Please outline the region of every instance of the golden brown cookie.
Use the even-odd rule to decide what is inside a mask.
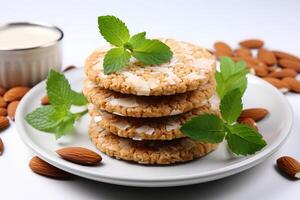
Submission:
[[[155,118],[143,118],[125,117],[112,114],[100,110],[93,106],[89,106],[89,112],[92,117],[92,121],[93,121],[100,127],[102,127],[112,133],[121,137],[126,137],[131,138],[134,140],[172,140],[172,139],[185,137],[180,130],[180,127],[188,120],[194,116],[205,113],[213,113],[219,115],[218,100],[217,98],[216,102],[209,102],[204,105],[189,112],[174,116]],[[212,97],[213,99],[218,97]]]
[[[164,96],[139,96],[127,94],[124,94],[105,89],[102,89],[96,86],[93,82],[86,80],[83,92],[89,101],[91,103],[95,105],[102,110],[119,115],[125,116],[136,117],[160,117],[164,116],[177,115],[191,110],[199,107],[207,103],[207,99],[209,99],[215,92],[215,83],[211,83],[207,85],[202,86],[196,90],[191,91],[184,93],[172,95]]]
[[[173,52],[173,57],[170,62],[157,66],[142,66],[142,64],[135,59],[131,59],[128,65],[123,70],[106,76],[103,71],[103,59],[108,49],[99,49],[91,54],[86,60],[85,65],[85,72],[89,79],[94,82],[100,87],[122,93],[146,96],[153,96],[170,95],[178,93],[183,93],[197,89],[199,86],[204,85],[214,76],[216,64],[214,56],[209,53],[206,49],[197,46],[190,43],[178,41],[171,39],[166,39],[162,41],[169,46]]]
[[[136,141],[126,138],[122,138],[115,135],[105,130],[100,128],[96,124],[92,122],[89,127],[89,135],[92,141],[96,146],[99,149],[106,154],[112,157],[128,161],[136,162],[141,164],[165,165],[189,161],[206,155],[217,148],[218,144],[202,143],[204,142],[195,141],[188,138],[184,138],[167,141]]]

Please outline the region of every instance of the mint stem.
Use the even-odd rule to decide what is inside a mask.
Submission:
[[[88,112],[87,108],[86,110],[76,113],[72,113],[76,116],[76,120],[77,120],[87,113]]]

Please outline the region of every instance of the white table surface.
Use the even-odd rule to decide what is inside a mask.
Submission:
[[[137,0],[133,1],[119,0],[94,1],[84,0],[63,1],[55,0],[48,1],[32,0],[0,0],[0,22],[19,21],[39,21],[52,23],[62,28],[65,33],[64,43],[65,65],[72,64],[82,66],[85,58],[90,52],[104,41],[98,33],[97,24],[97,16],[108,14],[119,16],[128,26],[133,33],[146,30],[149,37],[161,36],[177,38],[183,40],[194,42],[206,47],[212,47],[214,40],[223,40],[235,47],[239,40],[251,37],[264,38],[267,47],[274,49],[289,51],[300,55],[300,1],[266,1],[260,0],[248,2],[244,1],[226,1],[156,0]],[[67,181],[61,181],[45,178],[32,173],[28,167],[28,162],[33,155],[30,150],[26,148],[19,138],[16,130],[13,125],[0,135],[5,144],[5,152],[0,158],[0,199],[35,199],[51,200],[62,199],[67,200],[88,199],[141,199],[145,200],[162,199],[238,199],[273,199],[299,199],[300,181],[287,180],[276,171],[274,165],[277,158],[283,155],[290,155],[300,160],[300,95],[288,94],[287,97],[294,110],[294,124],[292,132],[284,146],[276,153],[260,165],[237,175],[212,182],[189,186],[170,188],[140,188],[126,187],[100,183],[79,178]]]

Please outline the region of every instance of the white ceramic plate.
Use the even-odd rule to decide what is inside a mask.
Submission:
[[[264,160],[278,149],[287,137],[290,131],[292,124],[292,111],[290,106],[285,97],[272,86],[264,81],[251,75],[248,78],[249,84],[244,97],[244,107],[261,107],[266,108],[270,111],[270,115],[257,124],[260,130],[268,144],[263,150],[254,155],[246,157],[235,156],[230,153],[224,143],[215,151],[205,157],[188,163],[169,166],[144,166],[118,160],[109,157],[101,153],[103,160],[101,166],[91,167],[87,167],[78,165],[65,161],[55,154],[55,150],[62,147],[71,146],[81,146],[98,151],[90,141],[87,132],[89,117],[85,116],[77,123],[73,134],[56,141],[52,134],[41,132],[34,129],[24,121],[24,116],[39,106],[41,97],[45,96],[45,81],[36,86],[24,97],[19,106],[16,115],[16,123],[18,131],[24,143],[40,157],[55,166],[71,173],[93,180],[121,185],[154,187],[169,186],[175,186],[192,184],[210,181],[235,174],[254,166]],[[83,70],[75,70],[66,74],[71,84],[73,89],[80,91],[83,83]]]

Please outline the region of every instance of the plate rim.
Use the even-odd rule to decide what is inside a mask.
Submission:
[[[288,119],[282,132],[286,132],[286,134],[281,134],[277,140],[272,145],[267,148],[248,158],[239,162],[220,168],[204,172],[194,174],[157,178],[137,178],[133,177],[129,178],[128,177],[122,178],[104,174],[97,174],[88,170],[82,166],[66,161],[57,156],[57,157],[46,152],[30,139],[30,138],[26,133],[23,128],[24,123],[26,123],[23,118],[25,104],[33,93],[42,89],[45,84],[45,80],[41,82],[34,87],[25,95],[21,101],[16,113],[16,125],[17,131],[20,136],[23,143],[39,156],[51,164],[59,168],[82,177],[105,182],[124,185],[139,186],[147,186],[150,184],[159,183],[167,186],[169,182],[175,181],[180,182],[187,182],[182,184],[174,184],[177,185],[182,185],[193,184],[193,182],[201,183],[200,179],[208,178],[210,180],[214,180],[240,172],[252,167],[261,162],[278,150],[286,140],[290,133],[293,123],[293,111],[291,106],[286,97],[273,86],[261,79],[252,75],[248,75],[248,78],[253,79],[263,84],[271,90],[275,91],[281,99],[288,113]],[[64,73],[67,77],[82,70],[81,68]],[[130,182],[127,184],[123,182]],[[144,183],[141,185],[137,183]]]

